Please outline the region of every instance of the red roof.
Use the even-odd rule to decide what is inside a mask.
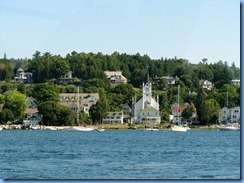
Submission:
[[[180,106],[180,108],[176,107],[172,108],[172,112],[181,112],[182,113],[187,107],[187,105],[183,105],[185,106]],[[196,109],[193,103],[191,103],[190,106],[194,109]]]

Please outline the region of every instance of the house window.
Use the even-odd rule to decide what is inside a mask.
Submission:
[[[233,115],[233,118],[237,118],[236,115]]]

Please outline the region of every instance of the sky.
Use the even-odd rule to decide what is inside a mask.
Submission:
[[[240,67],[240,0],[71,0],[44,0],[38,1],[34,0],[0,0],[0,59],[6,52],[7,58],[31,58],[37,50],[43,53],[48,52],[54,55],[58,54],[65,56],[73,51],[87,53],[91,52],[95,53],[100,52],[104,54],[111,54],[116,51],[120,53],[148,55],[151,59],[170,58],[174,57],[187,59],[191,63],[199,63],[203,58],[207,58],[209,63],[215,63],[220,60],[225,61],[230,65],[234,62],[237,67]]]

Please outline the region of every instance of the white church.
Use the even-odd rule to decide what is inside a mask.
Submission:
[[[136,103],[136,96],[134,99],[135,105],[134,103],[133,110],[133,119],[135,123],[140,124],[148,123],[151,124],[159,124],[161,120],[159,109],[159,98],[157,95],[157,99],[156,101],[153,97],[152,99],[152,85],[149,80],[149,75],[147,71],[147,80],[145,85],[143,81],[142,92],[142,98],[138,101]]]

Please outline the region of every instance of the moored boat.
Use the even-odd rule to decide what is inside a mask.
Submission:
[[[186,132],[188,129],[186,127],[177,125],[173,125],[171,128],[172,131],[181,132]]]
[[[152,128],[146,128],[145,131],[158,131],[158,129]]]
[[[53,126],[45,126],[45,128],[43,129],[50,130],[58,130],[57,127]]]
[[[217,129],[221,131],[240,131],[240,126],[238,124],[234,124],[228,123],[230,124],[217,126]]]
[[[106,130],[102,128],[97,128],[96,130],[102,132]]]
[[[91,127],[77,126],[75,126],[71,128],[68,130],[75,131],[92,131],[96,129],[92,127]]]

